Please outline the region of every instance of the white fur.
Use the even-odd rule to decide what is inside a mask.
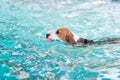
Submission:
[[[47,37],[53,40],[57,40],[64,41],[60,39],[56,34],[57,29],[56,31],[55,29],[55,31],[51,32],[49,37]],[[77,43],[77,40],[80,38],[77,36],[72,32],[72,33],[74,37],[74,39]]]
[[[58,36],[56,35],[56,31],[52,31],[54,32],[51,32],[49,37],[47,37],[53,40],[60,40]]]
[[[75,42],[78,42],[76,41],[80,38],[72,32],[72,33],[74,37]]]

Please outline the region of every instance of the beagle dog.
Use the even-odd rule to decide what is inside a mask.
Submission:
[[[51,33],[46,34],[46,40],[47,42],[51,42],[55,40],[58,40],[66,42],[75,46],[84,46],[89,45],[94,43],[94,44],[98,43],[97,44],[113,43],[120,43],[120,39],[115,38],[113,39],[109,39],[102,41],[94,42],[93,40],[89,40],[87,39],[81,38],[76,35],[68,29],[66,28],[60,28]]]

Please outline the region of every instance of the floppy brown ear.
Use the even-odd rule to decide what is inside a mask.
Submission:
[[[71,44],[76,44],[75,40],[74,40],[72,35],[71,34],[67,34],[65,38],[66,41]]]

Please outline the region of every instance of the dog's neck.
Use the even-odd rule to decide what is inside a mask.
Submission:
[[[89,39],[82,38],[78,36],[73,33],[74,37],[74,39],[76,43],[75,45],[78,46],[82,46],[92,44],[94,42],[91,40],[87,40]]]
[[[74,35],[74,39],[76,43],[80,37],[76,35],[73,33],[72,34]]]

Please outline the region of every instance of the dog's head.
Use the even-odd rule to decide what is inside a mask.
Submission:
[[[72,32],[66,28],[60,28],[55,31],[51,33],[46,34],[46,40],[49,42],[56,40],[59,40],[67,42],[71,44],[76,44],[75,39],[74,41],[74,36]]]

